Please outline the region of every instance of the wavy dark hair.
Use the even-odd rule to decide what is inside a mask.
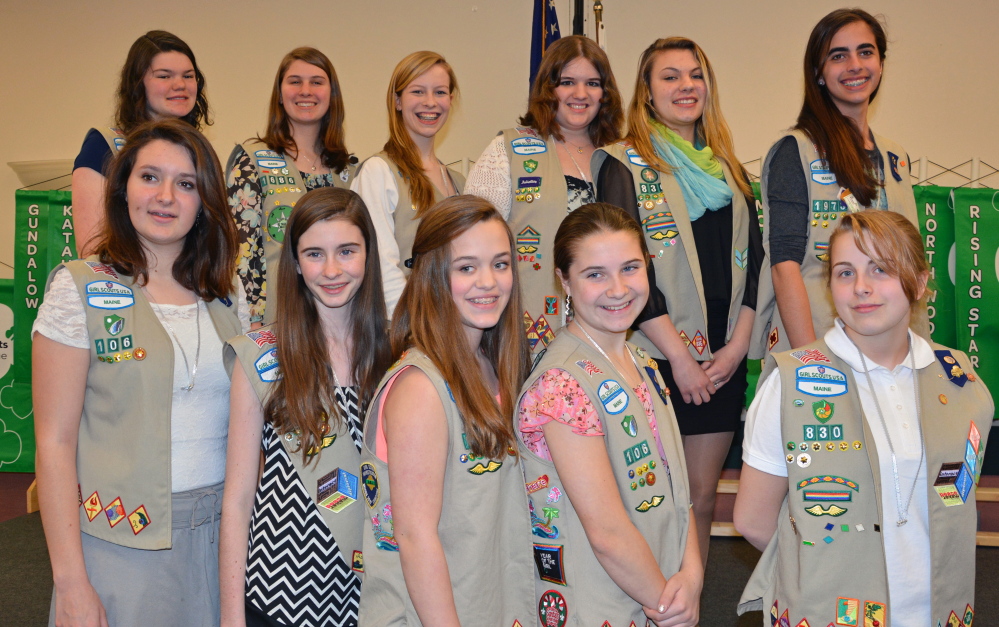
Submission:
[[[319,68],[326,74],[331,89],[328,113],[322,118],[319,135],[319,151],[324,165],[328,167],[335,173],[339,173],[350,164],[352,158],[345,146],[344,122],[345,112],[341,88],[334,68],[328,57],[317,49],[309,47],[300,47],[291,51],[282,59],[276,75],[270,100],[267,130],[263,137],[257,137],[272,150],[285,154],[294,151],[297,155],[298,147],[292,135],[290,122],[281,100],[281,87],[289,66],[295,61],[299,60]]]
[[[196,188],[202,205],[192,227],[185,237],[182,250],[173,264],[172,275],[184,287],[194,292],[205,301],[232,295],[238,243],[236,229],[230,214],[220,163],[210,143],[200,132],[185,122],[172,118],[142,124],[127,135],[124,147],[110,163],[105,190],[105,218],[102,231],[98,236],[95,252],[102,262],[112,265],[115,269],[144,283],[148,281],[148,261],[146,253],[130,217],[127,186],[139,152],[151,142],[162,140],[184,148],[192,160],[196,175]]]
[[[818,84],[833,38],[839,30],[852,23],[862,22],[868,25],[873,32],[879,57],[883,66],[887,50],[887,36],[883,25],[878,19],[861,8],[836,10],[823,17],[811,32],[806,48],[803,62],[804,82],[804,99],[795,128],[805,133],[816,146],[820,155],[828,164],[840,185],[850,190],[862,205],[869,206],[878,197],[880,184],[873,174],[874,167],[870,157],[864,147],[865,139],[851,119],[841,113],[829,94],[827,86]],[[880,82],[870,96],[869,102],[873,102],[880,88]]]
[[[115,126],[126,134],[140,124],[150,121],[144,83],[144,78],[156,55],[165,52],[176,51],[188,57],[194,69],[197,86],[197,92],[194,109],[181,119],[200,131],[202,125],[208,126],[212,125],[211,114],[205,90],[206,83],[205,78],[198,66],[194,54],[188,45],[178,37],[166,31],[152,30],[138,38],[132,45],[122,68],[116,98]]]
[[[532,128],[542,137],[551,136],[560,141],[564,139],[556,119],[559,103],[556,92],[564,68],[577,59],[584,58],[591,62],[600,76],[603,92],[598,113],[587,129],[594,146],[600,147],[614,142],[621,138],[621,129],[624,118],[621,97],[607,55],[593,40],[579,34],[559,39],[546,50],[531,89],[527,111],[519,120],[520,124]]]
[[[376,233],[363,200],[355,192],[332,187],[316,189],[305,194],[297,203],[288,221],[278,272],[275,331],[282,377],[275,385],[264,407],[265,418],[282,434],[299,430],[303,459],[306,464],[319,456],[309,457],[308,451],[321,451],[327,420],[335,433],[346,424],[335,398],[335,380],[329,360],[329,339],[325,334],[315,299],[298,270],[298,242],[313,225],[323,221],[342,220],[357,227],[362,234],[365,251],[364,279],[350,303],[351,374],[354,382],[359,388],[360,414],[362,418],[382,376],[391,364],[391,359]]]
[[[514,240],[506,222],[491,203],[475,196],[460,195],[445,199],[428,210],[418,227],[413,246],[413,268],[394,313],[391,332],[392,352],[397,358],[409,347],[415,347],[429,357],[449,387],[462,418],[472,453],[495,459],[505,457],[511,448],[516,451],[517,442],[512,420],[519,391],[530,370],[529,352],[524,331],[517,264],[512,261],[513,285],[509,301],[497,324],[483,333],[480,348],[495,369],[499,381],[500,399],[499,405],[481,378],[475,355],[467,350],[455,350],[454,333],[461,333],[462,321],[451,293],[451,242],[477,224],[493,219],[504,226],[510,249],[511,259],[515,259]]]

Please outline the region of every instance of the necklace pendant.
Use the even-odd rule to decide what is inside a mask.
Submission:
[[[907,523],[907,519],[901,519],[896,522],[897,527],[901,527],[903,526]]]

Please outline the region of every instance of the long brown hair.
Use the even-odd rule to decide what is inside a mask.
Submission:
[[[327,56],[315,48],[307,47],[299,47],[286,54],[280,64],[275,79],[268,111],[268,123],[266,132],[263,137],[257,137],[272,150],[285,154],[298,151],[298,147],[292,135],[288,116],[281,101],[282,83],[289,66],[295,61],[299,60],[319,68],[325,73],[329,82],[331,91],[328,111],[321,122],[319,135],[321,162],[335,173],[341,172],[350,163],[351,157],[345,146],[344,122],[345,112],[341,88],[334,68]]]
[[[194,292],[203,300],[228,297],[232,293],[237,251],[237,234],[230,212],[223,182],[222,170],[217,156],[208,140],[192,126],[178,119],[165,119],[140,125],[127,135],[124,147],[111,162],[105,189],[105,218],[102,231],[98,236],[95,252],[102,262],[112,265],[115,269],[144,283],[148,280],[148,259],[130,217],[127,185],[139,151],[153,141],[163,140],[184,148],[192,160],[196,175],[196,187],[202,205],[195,222],[185,238],[183,248],[173,264],[172,275],[184,287]]]
[[[495,220],[504,226],[513,258],[513,237],[506,223],[492,204],[480,198],[468,195],[459,195],[442,201],[426,212],[418,227],[413,246],[413,268],[394,313],[391,332],[392,350],[396,358],[409,347],[415,347],[427,355],[448,385],[463,419],[469,446],[473,454],[493,458],[505,456],[516,443],[512,419],[517,395],[529,371],[529,352],[524,331],[517,264],[512,262],[513,284],[510,299],[496,326],[483,332],[480,348],[495,369],[499,381],[500,401],[498,405],[478,373],[479,369],[474,353],[455,349],[455,333],[461,334],[462,321],[451,294],[451,242],[478,223]]]
[[[212,123],[210,110],[205,91],[205,78],[198,66],[193,53],[189,46],[177,36],[165,31],[153,30],[138,38],[131,46],[121,71],[116,97],[115,125],[124,133],[128,133],[140,124],[151,120],[149,113],[144,83],[144,78],[157,54],[174,51],[186,55],[194,68],[197,87],[197,93],[194,107],[189,114],[180,118],[199,130],[203,124],[209,127]]]
[[[651,89],[651,70],[659,54],[669,50],[686,50],[692,53],[704,73],[707,97],[701,117],[695,124],[695,135],[700,142],[711,148],[717,158],[727,166],[735,178],[735,183],[745,196],[752,196],[752,189],[748,181],[748,174],[735,155],[734,144],[730,129],[722,113],[715,73],[704,51],[693,41],[684,37],[670,37],[657,40],[642,53],[633,97],[629,106],[627,141],[631,142],[640,156],[654,168],[668,174],[672,169],[657,155],[650,136],[655,132],[651,124],[652,120],[662,122],[652,102]]]
[[[559,85],[564,68],[577,59],[584,58],[591,62],[600,76],[603,92],[598,113],[587,129],[591,141],[597,148],[619,140],[624,116],[622,100],[606,53],[589,38],[577,34],[557,40],[546,50],[531,90],[527,111],[519,120],[520,124],[530,127],[543,137],[551,136],[560,141],[564,139],[556,119],[559,103],[556,89]]]
[[[434,186],[424,172],[421,156],[404,123],[401,112],[396,109],[396,101],[410,83],[437,65],[444,68],[449,78],[452,107],[459,94],[456,77],[451,67],[441,54],[429,51],[419,51],[409,55],[399,62],[392,74],[387,93],[387,106],[389,122],[389,138],[383,149],[399,169],[404,179],[408,181],[411,200],[416,209],[416,217],[422,217],[424,212],[434,203]]]
[[[298,269],[297,245],[302,236],[316,223],[332,220],[341,220],[356,226],[362,234],[365,250],[364,278],[350,304],[351,369],[353,380],[359,388],[359,414],[362,418],[381,377],[392,362],[386,327],[386,314],[375,231],[363,200],[354,192],[337,188],[319,188],[305,194],[298,202],[289,219],[278,268],[277,313],[275,327],[278,360],[282,374],[265,404],[264,415],[280,434],[299,431],[304,462],[310,463],[309,451],[321,451],[327,420],[334,433],[346,424],[335,398],[335,381],[329,358],[329,343],[324,331],[315,300]]]
[[[827,86],[818,84],[833,38],[840,29],[852,23],[864,22],[872,29],[882,68],[887,50],[887,38],[883,25],[873,16],[860,8],[835,10],[827,15],[813,28],[807,44],[803,63],[805,92],[803,103],[795,128],[804,132],[816,146],[820,155],[827,163],[840,185],[850,190],[862,206],[870,206],[879,193],[879,182],[873,173],[874,167],[870,157],[864,147],[865,139],[851,119],[841,113],[829,94]],[[880,82],[872,93],[869,102],[873,102],[880,88]]]

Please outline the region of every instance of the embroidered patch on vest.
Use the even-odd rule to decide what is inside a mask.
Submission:
[[[532,173],[536,170],[538,166],[538,162],[532,159],[528,159],[523,162],[523,166],[524,170],[528,173]]]
[[[567,620],[567,605],[562,595],[554,590],[549,590],[542,594],[538,604],[538,616],[542,627],[565,627]]]
[[[821,366],[803,366],[796,369],[795,381],[797,390],[812,396],[827,397],[843,395],[849,390],[846,376],[840,371],[834,368]]]
[[[785,609],[778,622],[780,627],[790,627],[789,618],[789,610]]]
[[[836,183],[836,178],[834,173],[832,173],[826,161],[819,159],[811,161],[810,165],[811,177],[812,181],[821,185],[832,185]]]
[[[542,475],[533,481],[525,484],[528,494],[530,494],[548,488],[549,484],[549,479],[548,475]]]
[[[553,486],[549,491],[545,501],[548,503],[555,503],[559,501],[562,494],[561,490],[557,486]]]
[[[974,616],[974,612],[972,606],[969,604],[967,604],[964,612],[963,621],[966,627],[972,627]]]
[[[337,468],[317,480],[317,501],[320,506],[338,513],[356,501],[358,494],[358,477],[341,468]]]
[[[527,331],[527,336],[528,342],[532,351],[540,341],[546,348],[555,338],[555,334],[548,323],[544,315],[540,315],[537,320],[533,322]],[[529,313],[525,311],[525,324],[529,321],[530,317]]]
[[[834,505],[830,505],[827,509],[818,504],[812,506],[804,509],[805,512],[817,517],[825,515],[837,517],[847,513],[848,509]]]
[[[115,310],[131,307],[134,303],[134,295],[132,289],[114,281],[97,281],[86,284],[85,291],[87,298],[87,304],[91,307],[100,309]]]
[[[779,613],[778,606],[778,602],[779,601],[775,600],[770,610],[771,624],[772,627],[777,624]]]
[[[902,181],[902,177],[899,172],[899,166],[905,166],[905,162],[900,160],[899,156],[889,151],[887,154],[889,162],[891,174],[895,181],[900,182]]]
[[[503,465],[502,462],[498,462],[490,459],[487,464],[483,464],[480,462],[468,469],[468,472],[475,475],[482,475],[486,473],[491,473],[496,471]]]
[[[810,627],[810,625],[807,620],[808,619],[802,618],[802,620],[798,623],[796,627]]]
[[[144,505],[140,505],[137,509],[132,512],[128,517],[129,522],[134,534],[137,535],[148,526],[152,523]]]
[[[589,360],[577,360],[575,364],[583,370],[587,375],[592,376],[596,374],[602,374],[602,371],[597,367]]]
[[[847,502],[852,501],[852,493],[847,490],[803,490],[802,495],[803,501],[832,501]]]
[[[288,220],[292,212],[292,207],[282,205],[278,205],[272,209],[267,218],[267,228],[266,226],[267,235],[274,241],[278,243],[283,243],[283,241]]]
[[[779,338],[778,327],[773,327],[768,335],[768,351],[773,349],[778,342]]]
[[[824,424],[830,420],[834,413],[834,404],[825,400],[815,401],[812,405],[813,414],[818,421]]]
[[[365,462],[360,465],[361,481],[364,499],[370,509],[374,509],[378,503],[379,495],[379,487],[376,468],[371,462]]]
[[[677,226],[675,220],[670,212],[659,212],[646,216],[642,221],[642,225],[651,239],[662,242],[666,245],[668,244],[662,240],[672,240],[678,236]]]
[[[268,345],[273,345],[277,342],[275,333],[271,330],[264,330],[260,331],[253,331],[246,334],[248,338],[252,340],[258,347],[262,348]]]
[[[962,388],[968,381],[968,377],[958,363],[949,350],[935,350],[934,352],[941,364],[946,375],[951,382]]]
[[[280,379],[280,372],[277,357],[277,348],[272,348],[256,359],[254,366],[261,381],[268,382],[273,382]]]
[[[536,137],[520,137],[513,140],[509,143],[514,154],[519,155],[529,155],[545,153],[547,149],[545,141]]]
[[[629,405],[629,398],[627,393],[616,380],[605,380],[599,386],[597,391],[600,401],[607,412],[613,415],[621,413]]]
[[[632,148],[628,148],[626,151],[626,155],[630,163],[644,168],[650,165]]]
[[[816,476],[804,479],[798,482],[797,487],[799,490],[808,486],[823,483],[833,483],[845,486],[859,492],[859,485],[855,482],[846,478],[832,475],[823,475],[821,476]]]
[[[112,266],[95,261],[88,261],[84,263],[90,267],[93,272],[105,274],[119,280],[119,276]]]
[[[125,518],[126,514],[120,497],[116,497],[104,510],[112,529]]]
[[[805,350],[799,350],[791,352],[790,355],[804,364],[819,362],[822,363],[831,363],[828,357],[818,349],[809,349]]]
[[[643,500],[639,505],[635,507],[635,510],[639,512],[646,512],[655,507],[661,505],[665,497],[661,495],[655,495],[649,500]]]
[[[627,415],[621,420],[621,425],[627,435],[631,437],[637,437],[637,422],[633,415]]]
[[[545,304],[545,315],[555,316],[558,315],[558,302],[559,300],[557,296],[544,296]]]
[[[534,558],[538,571],[541,580],[561,585],[566,585],[565,573],[563,567],[563,547],[558,545],[538,544],[534,544]]]
[[[95,491],[87,500],[84,508],[89,522],[92,522],[97,515],[103,510],[102,505],[97,491]]]
[[[362,551],[354,550],[352,555],[351,570],[360,573],[364,573],[364,566],[363,555]]]
[[[864,601],[864,627],[885,627],[886,609],[886,605],[883,603],[868,601]]]
[[[803,425],[803,436],[805,441],[813,441],[817,444],[812,446],[813,450],[818,450],[817,441],[825,441],[834,440],[838,441],[843,439],[843,426],[839,424],[835,425]]]
[[[748,264],[748,248],[740,250],[738,249],[734,249],[734,260],[736,264],[741,270],[745,270]]]
[[[391,504],[386,504],[382,509],[381,518],[377,513],[371,517],[373,531],[376,541],[376,545],[378,549],[390,552],[399,552],[398,544],[394,536],[394,528],[391,510]]]
[[[836,607],[836,616],[835,625],[846,627],[857,627],[859,622],[859,599],[838,597]]]
[[[642,459],[651,455],[651,450],[646,439],[641,442],[624,450],[623,454],[627,465],[631,465],[636,463]]]
[[[529,500],[529,511],[532,523],[532,534],[539,537],[551,540],[559,538],[559,531],[557,527],[550,524],[550,520],[546,522],[537,515],[533,502]]]

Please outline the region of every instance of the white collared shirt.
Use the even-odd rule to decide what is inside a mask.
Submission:
[[[858,349],[843,330],[839,319],[823,337],[831,351],[852,369],[863,412],[873,437],[878,455],[881,481],[882,534],[889,587],[892,625],[929,625],[931,618],[931,566],[925,460],[920,464],[922,445],[917,417],[917,403],[911,366],[914,360],[916,370],[932,365],[936,358],[928,342],[910,330],[911,351],[900,364],[891,370],[878,365],[865,355],[871,382],[876,392],[877,405],[869,387]],[[771,475],[787,477],[787,469],[780,421],[781,385],[779,374],[775,369],[761,385],[746,416],[743,460],[747,465]],[[878,414],[879,406],[895,452],[898,469],[898,481],[903,510],[915,478],[916,483],[905,526],[897,527],[898,510],[891,454],[884,428]],[[924,406],[923,412],[935,410]]]

